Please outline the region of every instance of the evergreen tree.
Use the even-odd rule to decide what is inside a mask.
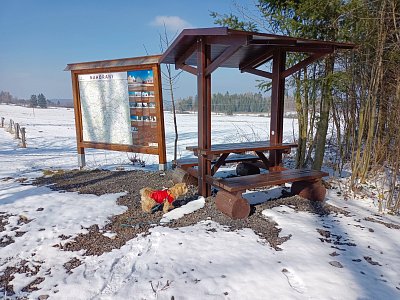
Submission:
[[[31,95],[30,100],[30,106],[34,108],[38,106],[38,99],[36,95]]]
[[[45,97],[42,93],[40,93],[37,98],[37,102],[39,106],[39,107],[43,108],[47,108],[47,101]]]

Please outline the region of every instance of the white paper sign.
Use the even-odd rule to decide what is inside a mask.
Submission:
[[[112,144],[119,144],[132,145],[128,88],[127,72],[116,72],[114,73],[105,73],[78,75],[79,88],[82,114],[83,138],[84,141]]]

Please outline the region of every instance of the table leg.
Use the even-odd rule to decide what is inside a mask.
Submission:
[[[257,151],[255,151],[259,158],[261,159],[265,166],[267,170],[268,170],[270,166],[270,162],[269,161],[266,157],[263,152]]]
[[[212,177],[216,172],[224,163],[226,159],[229,155],[231,153],[223,153],[218,159],[212,168],[211,173]]]

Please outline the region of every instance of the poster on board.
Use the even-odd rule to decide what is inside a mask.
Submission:
[[[157,147],[157,131],[156,102],[154,88],[154,77],[153,70],[136,70],[124,72],[102,73],[78,75],[79,88],[82,116],[82,120],[83,140],[89,142],[112,144],[149,146]]]
[[[132,145],[132,136],[130,133],[130,117],[127,72],[113,72],[115,73],[95,74],[85,74],[78,77],[82,116],[83,141],[102,143]]]

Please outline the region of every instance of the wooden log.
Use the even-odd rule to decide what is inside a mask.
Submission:
[[[245,176],[250,175],[260,174],[260,168],[257,166],[251,163],[246,162],[242,162],[237,165],[236,170],[237,175],[241,176]]]
[[[315,201],[324,201],[326,193],[326,189],[320,180],[316,181],[301,181],[293,182],[291,189],[292,194],[295,194],[307,199]]]
[[[21,130],[21,146],[22,148],[26,148],[26,134],[25,127],[23,127],[19,130]]]
[[[240,193],[234,195],[223,190],[221,190],[216,194],[215,202],[217,209],[226,215],[233,219],[243,219],[248,217],[250,213],[250,206],[248,202],[242,197]]]
[[[188,185],[192,185],[197,186],[198,182],[197,178],[191,175],[184,170],[178,167],[174,169],[172,173],[172,179],[175,184],[178,183],[185,183]]]

